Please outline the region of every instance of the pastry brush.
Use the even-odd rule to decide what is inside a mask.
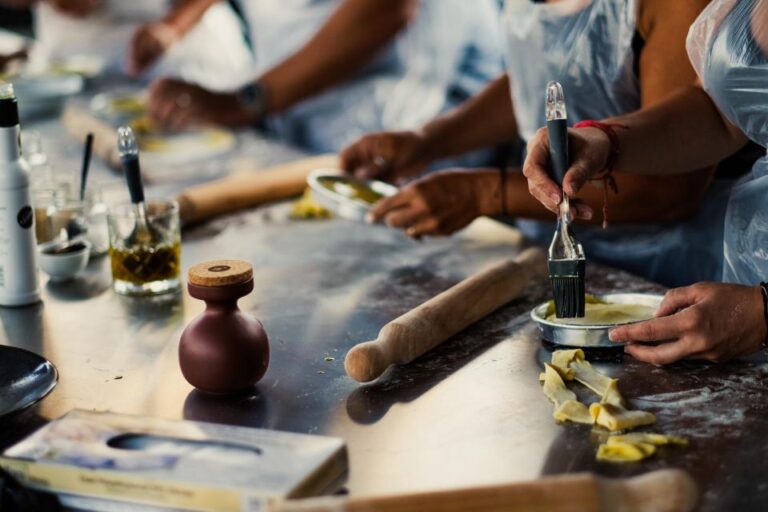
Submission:
[[[560,203],[558,220],[554,236],[548,252],[548,269],[554,298],[556,317],[561,318],[583,317],[585,313],[585,256],[582,247],[568,230],[571,219],[568,195],[564,192]],[[564,95],[561,84],[553,81],[548,83],[546,93],[546,120],[548,135],[552,177],[562,188],[564,176],[569,167],[567,113]]]

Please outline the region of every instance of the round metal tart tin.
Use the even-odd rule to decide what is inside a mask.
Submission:
[[[367,187],[372,193],[386,197],[396,194],[398,190],[395,186],[379,181],[359,181],[343,174],[338,169],[318,169],[310,174],[307,181],[312,191],[312,198],[320,205],[342,218],[363,222],[373,203],[338,192],[326,186],[321,182],[330,180],[346,187],[361,186]]]
[[[538,326],[543,339],[554,344],[575,347],[616,347],[622,344],[611,342],[608,336],[608,330],[620,324],[600,325],[572,325],[552,322],[546,319],[549,301],[536,306],[531,312],[531,318]],[[631,304],[644,305],[657,309],[663,297],[658,295],[635,293],[615,293],[611,294],[595,295],[600,300],[614,304]]]

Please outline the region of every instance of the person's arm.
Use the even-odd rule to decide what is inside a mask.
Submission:
[[[378,178],[392,181],[421,174],[433,161],[515,140],[518,133],[511,101],[508,78],[506,74],[494,80],[479,93],[453,109],[430,122],[419,130],[384,132],[365,135],[343,150],[339,156],[342,169],[362,179]]]
[[[671,21],[660,15],[651,33],[661,34],[655,43],[650,34],[641,64],[641,76],[648,69],[644,83],[643,102],[648,107],[604,121],[615,126],[619,151],[614,161],[615,176],[619,185],[621,204],[611,210],[611,215],[620,215],[625,208],[636,210],[640,218],[647,214],[653,220],[653,210],[661,211],[671,208],[676,212],[672,218],[684,216],[697,206],[714,172],[712,167],[744,145],[746,138],[723,117],[703,90],[693,82],[691,65],[669,57],[673,52],[665,33]],[[601,172],[607,163],[611,149],[607,135],[595,128],[570,130],[572,165],[563,183],[567,195],[586,199],[585,212],[598,206],[592,186],[582,189],[587,180]],[[546,129],[541,129],[529,143],[529,151],[524,167],[531,193],[549,209],[556,212],[561,195],[560,188],[549,178],[546,170],[549,161]],[[684,75],[691,83],[662,99],[662,92],[675,75]],[[668,9],[671,19],[680,16],[677,7]],[[667,60],[663,67],[655,59]],[[679,51],[684,51],[680,40]]]
[[[313,37],[298,51],[262,75],[257,81],[266,89],[269,100],[269,113],[279,112],[287,109],[301,101],[350,78],[368,63],[401,31],[411,22],[418,6],[418,0],[346,0],[330,17]]]
[[[136,30],[130,46],[128,64],[128,72],[133,76],[139,75],[152,65],[177,41],[197,25],[207,10],[214,4],[222,0],[179,0],[163,19],[142,25]]]
[[[259,122],[264,116],[285,110],[301,101],[350,78],[368,63],[410,22],[418,5],[418,0],[345,0],[329,18],[310,41],[295,53],[263,74],[257,81],[257,97],[250,91],[229,92],[225,93],[213,92],[179,80],[166,78],[155,81],[149,88],[148,110],[154,121],[166,129],[180,129],[193,124],[209,123],[233,127],[249,126]]]
[[[515,141],[519,135],[510,93],[509,77],[505,74],[492,81],[479,93],[455,108],[432,121],[423,127],[421,131],[426,143],[431,159],[436,160],[458,155],[479,149],[497,146],[504,143]]]

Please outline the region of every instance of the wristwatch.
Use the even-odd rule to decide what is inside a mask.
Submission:
[[[253,82],[238,90],[236,94],[238,99],[242,106],[254,114],[255,119],[259,121],[267,114],[269,108],[267,90],[260,82]]]

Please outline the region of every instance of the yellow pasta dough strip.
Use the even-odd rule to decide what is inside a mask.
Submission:
[[[602,402],[624,407],[625,403],[618,389],[618,380],[608,377],[594,369],[585,358],[584,352],[580,349],[560,350],[552,352],[552,364],[565,380],[576,380],[584,385],[600,396]]]
[[[574,392],[568,389],[559,373],[550,364],[545,364],[545,376],[543,388],[544,393],[555,405],[555,410],[553,414],[555,420],[559,422],[570,421],[581,423],[592,424],[593,420],[586,405],[579,402]]]
[[[606,440],[606,444],[628,443],[639,444],[637,443],[652,444],[658,446],[668,445],[687,446],[689,441],[683,437],[654,433],[627,433],[629,434],[613,435]]]
[[[574,371],[570,368],[571,362],[578,360],[584,360],[585,358],[584,352],[580,349],[574,349],[572,350],[558,350],[553,352],[551,362],[552,366],[555,367],[565,380],[573,380],[574,376]]]
[[[655,423],[656,419],[654,414],[645,411],[627,410],[619,406],[607,403],[592,403],[589,409],[595,424],[602,426],[611,431],[623,430],[627,430]]]
[[[572,421],[570,422],[592,425],[593,423],[593,419],[589,411],[589,408],[584,404],[575,400],[567,400],[554,410],[553,416],[558,423],[559,422]]]
[[[641,460],[654,454],[657,446],[671,445],[684,446],[688,445],[687,439],[681,437],[675,436],[652,433],[631,433],[622,435],[615,435],[608,437],[605,443],[598,448],[597,456],[597,460],[612,462],[631,462]]]
[[[566,401],[571,400],[576,401],[577,397],[575,393],[567,388],[559,373],[550,365],[545,363],[545,377],[543,385],[543,390],[546,396],[558,407]]]
[[[645,459],[653,454],[656,450],[656,446],[652,444],[638,443],[637,444],[616,442],[612,444],[604,444],[599,446],[596,459],[600,461],[617,462],[633,462]]]
[[[574,379],[581,383],[601,397],[601,403],[609,403],[617,406],[624,407],[625,403],[618,389],[618,380],[608,377],[594,369],[588,361],[584,360],[574,360],[571,364],[570,368],[574,371]]]

